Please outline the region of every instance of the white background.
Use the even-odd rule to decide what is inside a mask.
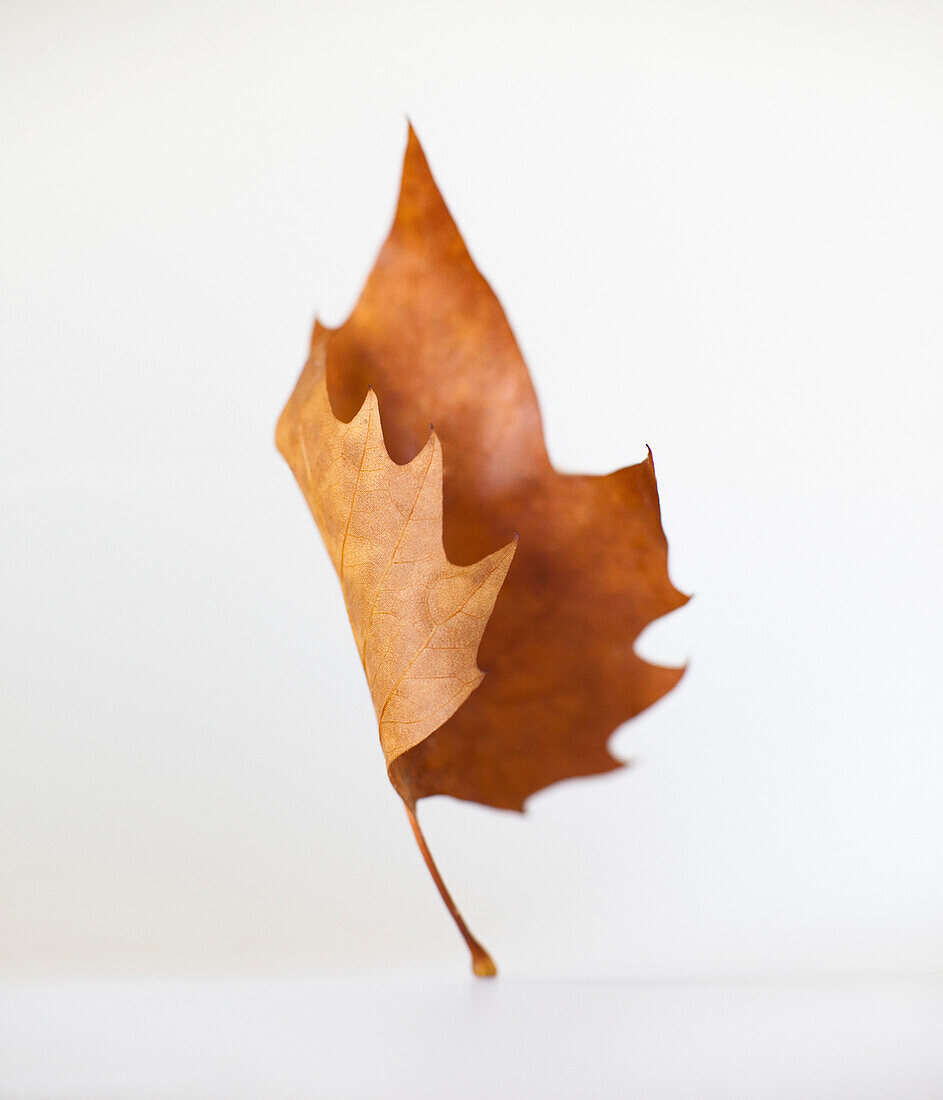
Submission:
[[[680,688],[613,738],[633,771],[561,785],[534,798],[526,818],[435,798],[421,805],[427,836],[461,908],[509,978],[685,979],[926,975],[943,970],[943,716],[939,684],[943,468],[938,448],[943,340],[943,6],[925,3],[147,3],[0,2],[0,676],[0,972],[10,977],[246,972],[465,975],[464,950],[430,883],[382,764],[372,711],[336,581],[303,500],[273,445],[274,423],[302,365],[314,313],[335,324],[349,312],[390,223],[409,113],[471,251],[503,301],[533,371],[553,460],[563,469],[604,472],[654,451],[675,583],[696,598],[641,638],[649,659],[691,664]]]

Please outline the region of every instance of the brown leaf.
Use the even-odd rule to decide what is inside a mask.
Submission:
[[[561,779],[603,772],[621,766],[606,748],[611,732],[673,688],[683,670],[650,665],[635,654],[633,644],[644,626],[687,601],[670,583],[652,458],[603,477],[561,474],[549,462],[531,380],[500,304],[475,266],[439,192],[411,127],[395,223],[353,313],[338,330],[315,326],[311,356],[279,422],[278,443],[308,499],[342,580],[347,607],[374,698],[391,781],[403,798],[430,870],[472,950],[477,972],[489,972],[490,960],[464,926],[435,868],[415,819],[415,802],[434,793],[521,811],[528,795]],[[417,522],[403,519],[415,500]],[[465,609],[435,628],[467,598]]]

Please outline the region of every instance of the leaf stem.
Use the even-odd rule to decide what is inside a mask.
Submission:
[[[408,801],[404,800],[407,814],[416,840],[431,875],[447,908],[466,943],[471,954],[472,968],[475,975],[481,977],[494,977],[497,973],[497,969],[490,955],[471,933],[455,904],[440,874],[427,845],[416,816],[414,808]]]

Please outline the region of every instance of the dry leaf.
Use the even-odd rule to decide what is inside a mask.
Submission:
[[[427,865],[471,950],[476,974],[495,973],[490,958],[467,930],[436,869],[414,815],[418,799],[440,793],[501,808],[521,810],[528,795],[561,779],[604,772],[622,766],[606,749],[611,732],[673,688],[683,670],[650,665],[632,649],[643,627],[687,601],[670,583],[652,456],[604,477],[561,474],[549,462],[531,379],[500,305],[470,256],[433,180],[417,138],[410,128],[395,223],[353,313],[338,330],[315,325],[310,358],[279,421],[277,443],[305,493],[341,579],[347,607],[376,708],[389,776],[404,802]]]

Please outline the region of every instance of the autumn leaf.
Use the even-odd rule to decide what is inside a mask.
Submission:
[[[415,816],[418,800],[439,793],[506,809],[522,810],[529,795],[557,781],[621,767],[606,747],[610,733],[672,689],[683,670],[651,665],[634,654],[634,642],[646,625],[687,601],[670,582],[652,457],[603,477],[561,474],[549,462],[533,385],[502,308],[475,266],[438,190],[411,127],[394,225],[351,317],[335,330],[316,324],[309,359],[279,421],[277,441],[308,501],[337,570],[378,718],[389,777],[401,797],[432,876],[472,952],[475,973],[494,974],[492,960],[467,929],[435,866]]]

